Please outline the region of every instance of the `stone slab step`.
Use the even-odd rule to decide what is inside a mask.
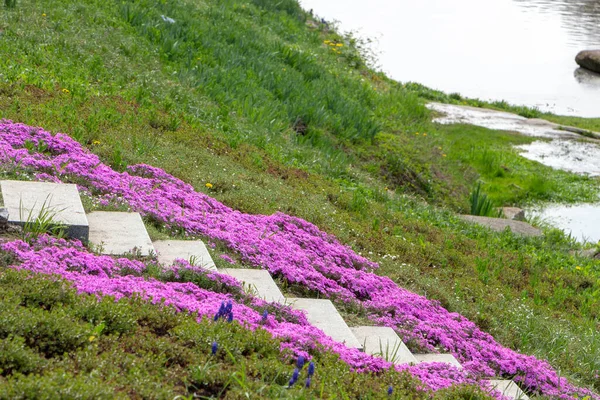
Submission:
[[[350,328],[356,338],[363,346],[363,351],[368,354],[381,357],[390,362],[397,364],[407,364],[412,363],[416,364],[418,362],[410,351],[398,336],[393,329],[388,327],[368,326],[359,326]]]
[[[220,269],[219,272],[232,276],[243,283],[246,291],[254,293],[259,297],[267,301],[272,302],[284,303],[285,299],[277,285],[268,271],[264,270],[250,269],[239,269],[229,268],[227,269]]]
[[[2,180],[0,186],[5,206],[9,214],[8,222],[12,224],[25,225],[26,222],[35,220],[47,211],[54,222],[65,227],[65,233],[68,238],[75,238],[87,242],[89,233],[89,225],[76,184],[62,184],[42,182],[33,182]]]
[[[102,254],[115,255],[121,255],[136,250],[144,257],[156,252],[139,213],[117,212],[93,212],[87,215],[90,229],[89,234],[89,241],[94,245],[99,247]]]
[[[533,237],[542,236],[543,232],[539,229],[525,222],[505,219],[468,215],[459,215],[460,218],[468,222],[474,223],[485,226],[494,231],[498,232],[502,232],[508,227],[513,233],[524,236]]]
[[[511,380],[490,380],[489,383],[492,388],[500,392],[505,396],[511,399],[516,400],[529,400],[529,397]]]
[[[345,343],[346,347],[362,349],[362,345],[354,335],[344,320],[330,300],[298,298],[288,298],[287,301],[292,308],[305,311],[309,322],[316,327],[320,329],[334,340],[341,343]]]
[[[462,369],[462,366],[458,360],[451,354],[413,354],[418,363],[427,362],[427,363],[434,362],[443,363],[455,366],[456,367]]]
[[[216,266],[207,248],[203,242],[199,240],[190,241],[180,240],[163,240],[153,242],[153,246],[157,254],[157,258],[160,263],[166,266],[171,266],[176,259],[183,259],[189,262],[193,265],[201,267],[209,270],[216,271]]]

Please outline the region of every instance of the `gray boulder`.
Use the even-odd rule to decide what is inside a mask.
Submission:
[[[516,207],[503,207],[501,210],[505,218],[512,220],[524,221],[525,219],[525,214],[524,210]]]
[[[575,61],[581,67],[595,72],[600,73],[600,50],[584,50],[577,54]]]

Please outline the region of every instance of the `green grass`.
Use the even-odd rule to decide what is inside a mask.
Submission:
[[[481,185],[479,181],[471,193],[470,198],[470,202],[471,206],[470,213],[471,215],[493,217],[499,217],[500,213],[493,203],[481,189]]]
[[[119,2],[52,0],[20,0],[15,7],[0,12],[0,117],[70,134],[117,170],[139,161],[160,167],[242,212],[270,214],[279,211],[305,218],[382,265],[380,271],[403,286],[441,302],[447,309],[464,314],[507,346],[548,359],[566,376],[600,391],[595,373],[600,369],[600,339],[596,333],[600,307],[600,263],[570,254],[581,247],[559,232],[548,229],[544,238],[528,239],[493,233],[460,221],[454,214],[470,210],[469,195],[475,183],[481,180],[482,189],[497,206],[549,201],[567,202],[590,201],[598,194],[598,180],[553,170],[520,157],[511,146],[530,142],[534,139],[467,125],[436,126],[424,104],[428,99],[508,109],[530,117],[543,116],[537,111],[498,103],[493,105],[433,91],[417,84],[400,85],[366,67],[353,40],[336,34],[300,11],[294,0],[280,2],[232,0]],[[597,129],[598,121],[545,116],[589,129]],[[361,318],[356,311],[336,303],[348,320]],[[1,176],[22,179],[19,170],[5,170]],[[159,227],[151,227],[152,237],[166,237]],[[92,199],[84,199],[87,209],[97,208]],[[101,360],[104,355],[92,353],[90,360]],[[173,24],[163,21],[161,14],[177,21]],[[302,288],[287,287],[289,293],[301,292]],[[72,364],[64,365],[66,372],[73,374]],[[150,380],[157,370],[147,370]],[[324,41],[344,44],[335,47]]]

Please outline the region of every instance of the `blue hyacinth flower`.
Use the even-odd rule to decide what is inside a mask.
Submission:
[[[311,361],[309,364],[308,369],[308,376],[311,377],[312,377],[315,371],[315,366],[314,362]]]
[[[268,316],[268,312],[269,311],[265,310],[262,315],[262,322],[263,324],[267,322]]]
[[[288,384],[288,388],[294,385],[297,381],[299,377],[299,370],[296,368]]]
[[[303,367],[305,363],[305,359],[304,356],[300,355],[297,360],[297,364],[296,364],[298,369],[301,370]]]
[[[214,355],[215,355],[218,349],[218,345],[216,341],[215,340],[212,344],[211,349],[211,354]]]

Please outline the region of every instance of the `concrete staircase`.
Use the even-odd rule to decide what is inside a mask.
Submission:
[[[194,241],[174,240],[165,240],[163,241],[155,241],[153,244],[159,263],[169,266],[173,264],[176,259],[183,259],[189,262],[193,265],[201,267],[210,270],[215,271],[217,270],[215,264],[210,255],[207,248],[203,242],[198,240]]]
[[[246,291],[253,293],[257,297],[270,302],[284,303],[285,299],[279,288],[268,271],[264,270],[244,269],[221,269],[219,272],[233,277],[242,282]]]
[[[39,220],[52,221],[55,227],[63,227],[67,236],[84,241],[88,241],[89,231],[89,224],[76,185],[70,184],[63,184],[2,180],[0,184],[0,190],[3,196],[4,206],[9,214],[8,223],[21,226]]]
[[[355,336],[330,300],[318,299],[296,298],[286,298],[292,308],[304,311],[310,323],[321,330],[335,341],[345,344],[347,347],[361,349],[363,346]]]
[[[506,397],[516,400],[527,400],[530,398],[511,380],[491,380],[487,382],[491,388],[500,392]]]
[[[22,225],[46,213],[65,230],[67,237],[79,239],[94,245],[101,253],[116,256],[132,252],[144,256],[156,256],[159,263],[167,267],[172,265],[176,259],[183,259],[208,270],[217,271],[216,266],[206,246],[200,241],[185,241],[169,240],[152,242],[139,213],[115,212],[95,212],[85,215],[76,185],[17,181],[0,181],[0,187],[5,205],[9,213],[9,223]],[[461,364],[450,354],[412,354],[393,329],[388,327],[368,326],[349,327],[330,300],[301,298],[285,298],[267,270],[227,268],[218,271],[236,278],[243,283],[245,290],[267,301],[288,304],[294,309],[305,311],[308,321],[336,341],[399,365],[438,362],[462,368]],[[489,380],[489,387],[500,391],[507,397],[515,400],[528,398],[512,380]]]
[[[388,327],[368,326],[358,326],[351,328],[353,334],[363,346],[363,351],[371,355],[381,357],[388,361],[398,365],[405,364],[416,364],[419,362],[398,336],[393,329]]]
[[[148,256],[155,253],[154,247],[139,213],[117,212],[93,212],[87,215],[89,224],[89,242],[94,245],[98,249],[100,253],[110,255],[121,255],[132,252],[136,253],[142,256]]]

